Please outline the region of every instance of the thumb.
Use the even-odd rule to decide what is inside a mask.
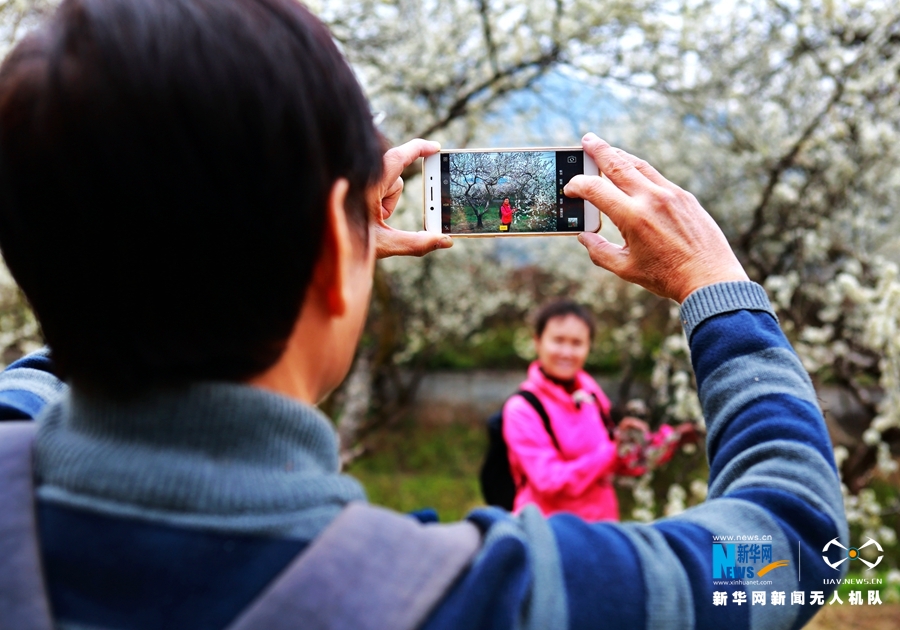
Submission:
[[[627,261],[627,253],[622,246],[612,243],[598,234],[590,232],[583,232],[578,235],[579,242],[586,248],[593,263],[619,276]]]
[[[631,214],[631,199],[604,176],[576,175],[564,187],[564,194],[569,197],[575,197],[585,199],[604,212],[617,226]]]
[[[427,231],[411,232],[396,230],[388,227],[377,234],[377,246],[376,257],[380,259],[395,256],[423,256],[435,250],[448,248],[453,245],[452,239],[449,235],[435,234]]]

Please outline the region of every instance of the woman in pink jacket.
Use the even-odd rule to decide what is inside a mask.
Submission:
[[[616,436],[618,431],[632,430],[644,434],[653,441],[667,443],[674,450],[671,426],[650,436],[644,423],[632,418],[624,419],[616,431],[610,419],[611,403],[598,384],[582,369],[589,353],[595,327],[592,315],[586,308],[572,301],[564,300],[547,304],[535,316],[535,344],[538,358],[529,367],[527,380],[520,387],[535,394],[547,412],[559,448],[548,433],[538,412],[521,396],[512,396],[503,407],[503,435],[508,447],[508,456],[517,491],[513,511],[519,511],[526,504],[533,503],[546,515],[561,512],[572,512],[589,521],[619,520],[618,502],[612,481],[615,473],[640,474],[644,470],[619,456]]]

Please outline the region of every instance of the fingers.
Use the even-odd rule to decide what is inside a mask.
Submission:
[[[624,247],[612,243],[598,234],[587,232],[582,232],[578,237],[579,242],[587,249],[593,263],[598,266],[608,270],[617,275],[621,275],[628,263],[628,254]]]
[[[588,201],[608,215],[618,226],[623,214],[630,211],[631,202],[630,198],[607,179],[598,176],[578,175],[570,180],[564,188],[564,193],[570,197],[578,197]]]
[[[642,172],[637,169],[631,159],[620,154],[619,150],[614,148],[591,132],[582,138],[582,145],[586,153],[594,160],[600,171],[617,187],[629,195],[639,194],[647,191],[648,186],[654,185]]]
[[[385,221],[392,215],[398,203],[404,188],[404,182],[402,178],[398,177],[388,188],[380,202],[380,218]]]
[[[412,232],[397,230],[385,226],[376,230],[376,257],[380,259],[392,256],[415,256],[420,257],[438,249],[446,249],[453,245],[451,237],[447,235],[436,234],[424,231]]]
[[[649,425],[645,422],[635,417],[625,417],[619,424],[620,430],[626,430],[631,429],[639,431],[646,434],[650,433]]]
[[[652,166],[647,162],[628,153],[621,149],[616,148],[615,150],[619,156],[628,161],[642,174],[653,183],[665,188],[680,188],[668,180],[664,177]]]
[[[386,152],[383,159],[384,165],[384,173],[383,177],[384,181],[392,181],[400,176],[403,170],[417,159],[421,157],[426,157],[434,154],[440,152],[440,144],[436,142],[419,139],[414,139],[399,146],[391,149]]]

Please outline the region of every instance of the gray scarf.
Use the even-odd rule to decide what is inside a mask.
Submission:
[[[318,410],[285,397],[253,387],[226,383],[201,383],[179,390],[158,393],[125,403],[88,397],[71,390],[43,411],[35,447],[35,466],[40,500],[114,516],[131,517],[185,527],[196,527],[223,532],[313,538],[348,501],[365,500],[364,490],[354,478],[339,474],[338,443],[331,422]]]

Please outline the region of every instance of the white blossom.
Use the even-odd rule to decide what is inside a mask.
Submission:
[[[687,493],[682,485],[676,484],[671,484],[667,492],[667,502],[664,509],[664,516],[673,516],[682,513],[686,508],[686,503]]]
[[[697,502],[701,502],[706,499],[708,491],[708,486],[706,482],[696,479],[690,483],[690,491],[691,495]]]

